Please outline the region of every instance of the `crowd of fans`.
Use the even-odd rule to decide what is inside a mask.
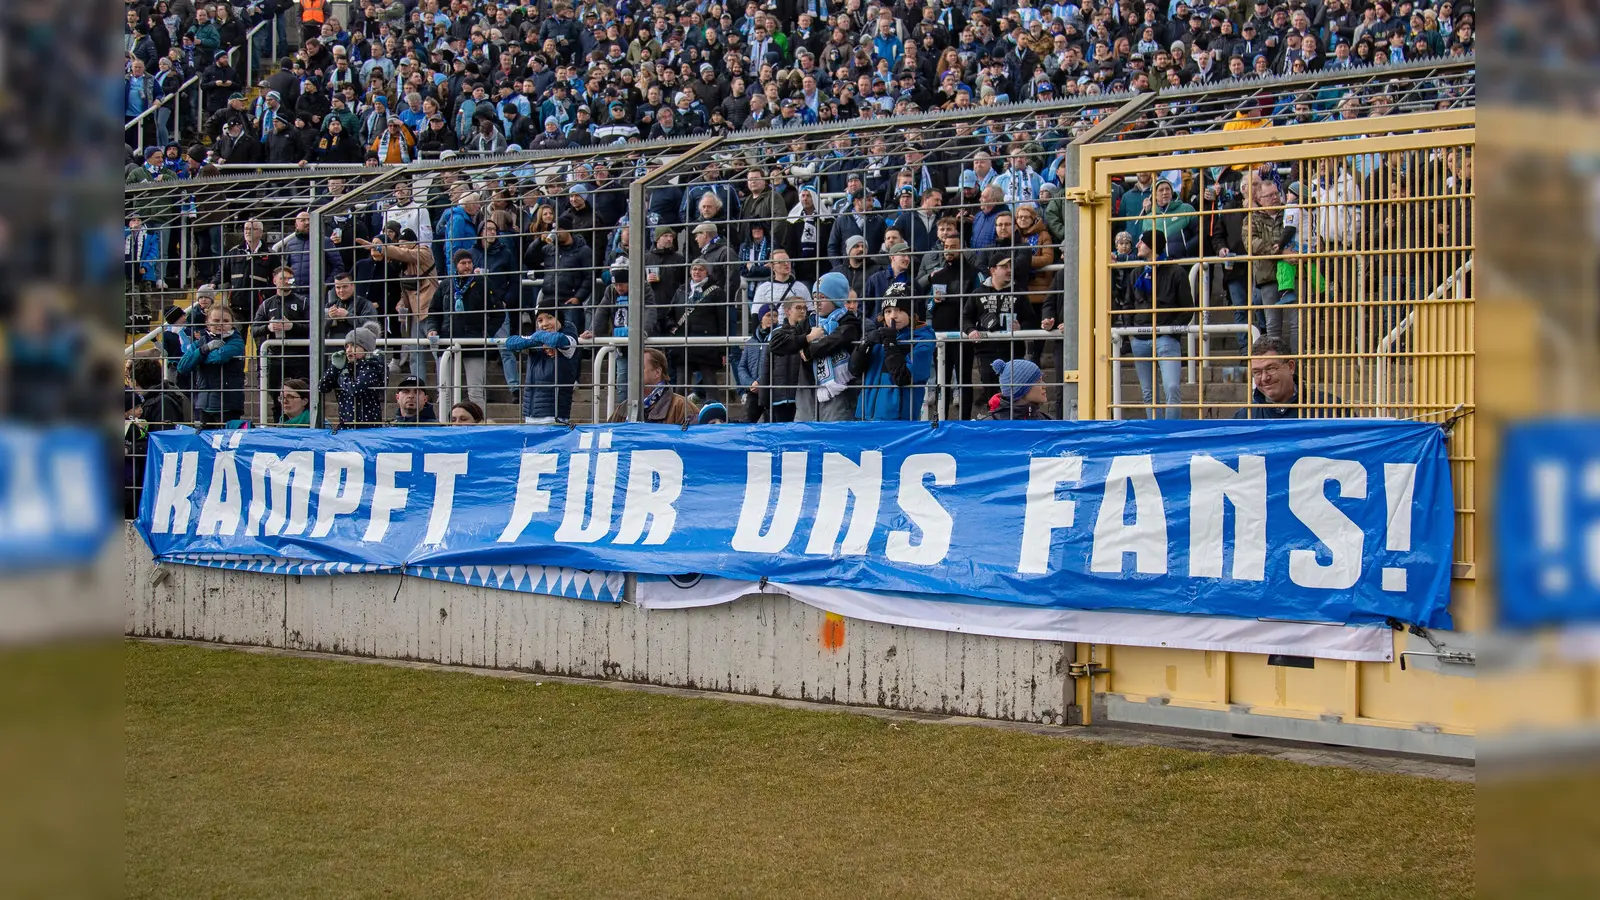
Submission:
[[[1476,17],[1471,5],[1450,0],[1312,0],[1209,3],[1204,0],[1047,2],[800,0],[737,3],[549,2],[517,4],[477,0],[359,0],[341,22],[328,0],[251,0],[245,4],[128,0],[126,118],[132,121],[196,75],[198,87],[143,121],[145,144],[164,146],[202,136],[212,142],[193,158],[218,163],[401,163],[441,152],[577,147],[633,140],[867,119],[910,112],[1221,83],[1278,75],[1379,65],[1472,52]],[[235,48],[281,68],[255,85],[244,84],[244,61]],[[184,135],[170,128],[175,102],[190,104]],[[249,29],[277,18],[278,46],[264,28],[247,48]]]
[[[627,337],[634,305],[646,336],[644,418],[671,422],[1048,417],[1047,371],[1061,362],[1064,246],[1067,146],[1102,109],[1012,106],[993,115],[746,142],[648,190],[644,247],[630,248],[626,187],[655,161],[639,140],[1129,90],[1371,64],[1471,50],[1472,11],[1450,5],[1310,3],[1275,9],[1068,5],[789,3],[725,11],[715,3],[670,13],[664,6],[365,2],[347,26],[332,18],[282,31],[305,39],[249,104],[218,56],[201,78],[208,145],[160,145],[129,166],[128,181],[196,179],[261,159],[406,163],[429,151],[577,148],[571,158],[420,171],[323,219],[325,298],[305,297],[312,266],[308,211],[282,220],[210,218],[198,200],[189,257],[171,251],[178,210],[131,208],[124,246],[130,292],[166,323],[159,349],[170,365],[132,378],[129,407],[177,409],[141,398],[182,395],[185,420],[224,425],[246,416],[246,332],[263,355],[272,408],[253,411],[258,422],[306,423],[310,385],[335,398],[343,426],[440,421],[431,390],[462,396],[445,417],[461,424],[486,422],[492,365],[516,394],[521,422],[569,422],[575,389],[594,340]],[[1273,165],[1150,172],[1113,185],[1116,327],[1155,329],[1127,340],[1148,408],[1176,418],[1179,346],[1159,328],[1194,322],[1202,309],[1223,306],[1293,353],[1301,274],[1292,255],[1355,247],[1357,231],[1387,246],[1457,246],[1470,231],[1421,235],[1364,212],[1363,201],[1395,197],[1425,164],[1458,195],[1470,195],[1470,156],[1333,157],[1318,170]],[[1151,133],[1372,116],[1451,103],[1472,85],[1413,81],[1262,94],[1220,111],[1194,98],[1157,103],[1139,120]],[[222,30],[164,2],[129,20],[133,54],[159,23],[179,36],[179,56]],[[305,348],[314,301],[335,350],[317,373]],[[203,287],[186,310],[168,305],[166,288],[181,271]],[[454,385],[439,349],[454,347],[465,383]],[[321,203],[343,195],[347,179],[331,176]],[[1383,285],[1398,304],[1424,285]],[[938,353],[935,333],[968,337]],[[234,19],[272,14],[272,3]],[[630,274],[642,254],[643,284]]]

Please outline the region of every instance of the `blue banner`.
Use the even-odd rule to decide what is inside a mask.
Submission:
[[[41,428],[19,425],[0,425],[0,572],[13,573],[60,566],[86,565],[94,560],[116,523],[108,469],[118,458],[109,454],[101,434],[90,429],[68,426]]]
[[[1521,423],[1506,430],[1495,515],[1500,622],[1510,628],[1600,622],[1600,421],[1571,419]]]
[[[688,572],[745,580],[935,595],[1057,608],[1122,609],[1359,624],[1396,620],[1446,628],[1454,517],[1443,432],[1430,424],[1342,419],[1279,422],[869,423],[679,429],[652,425],[400,429],[329,432],[263,429],[198,434],[187,430],[153,434],[139,524],[155,555],[233,554],[390,567],[538,566],[665,575]]]

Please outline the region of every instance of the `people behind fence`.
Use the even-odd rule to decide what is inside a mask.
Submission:
[[[182,206],[131,192],[124,255],[130,295],[166,294],[202,243],[212,258],[192,260],[193,278],[217,281],[258,347],[270,341],[265,369],[272,421],[282,416],[282,383],[311,377],[307,290],[324,289],[322,334],[338,342],[375,327],[387,379],[414,382],[396,420],[415,419],[431,388],[489,409],[502,380],[525,421],[567,422],[595,340],[624,337],[662,340],[661,384],[690,404],[741,403],[744,422],[942,417],[946,415],[1039,418],[1041,405],[1004,400],[1002,368],[1030,363],[1061,384],[1063,329],[1074,328],[1062,244],[1079,203],[1066,196],[1069,147],[1111,107],[1003,107],[999,104],[1200,84],[1221,87],[1271,74],[1385,64],[1472,45],[1473,12],[1441,6],[1413,23],[1387,2],[1306,13],[1261,3],[1237,16],[1181,2],[1122,16],[1105,4],[992,6],[931,2],[902,11],[876,3],[733,7],[505,5],[459,0],[396,17],[397,4],[359,4],[346,24],[328,17],[279,62],[257,55],[250,85],[236,53],[248,39],[185,14],[152,19],[188,71],[198,66],[203,115],[183,117],[206,143],[155,148],[129,162],[128,181],[194,183],[265,159],[411,164],[426,155],[533,148],[586,153],[408,170],[325,216],[318,239],[310,234],[311,210],[351,189],[341,173],[306,200],[209,217],[203,203],[187,246]],[[1300,164],[1159,170],[1111,180],[1113,326],[1119,355],[1134,362],[1147,415],[1178,418],[1188,324],[1231,325],[1225,350],[1246,355],[1250,326],[1298,350],[1306,306],[1340,290],[1317,257],[1362,247],[1367,231],[1397,226],[1367,208],[1372,199],[1404,196],[1381,154]],[[1334,120],[1446,105],[1472,85],[1431,77],[1236,93],[1213,110],[1196,94],[1163,94],[1129,126],[1151,136]],[[645,209],[629,210],[628,185],[665,159],[638,140],[715,132],[731,140],[645,191]],[[782,135],[742,143],[738,133],[918,111],[991,108],[991,118]],[[159,100],[145,32],[131,36],[126,115],[132,122]],[[196,410],[240,414],[246,404],[198,389]],[[1470,192],[1470,160],[1440,159],[1458,193]],[[1382,294],[1398,309],[1419,286],[1389,281]],[[207,355],[179,374],[182,381],[209,383]],[[617,350],[614,388],[625,402],[626,348]],[[644,246],[630,247],[629,214],[643,217]],[[1462,225],[1451,231],[1406,238],[1464,242]],[[266,190],[231,194],[241,205],[268,199]],[[644,334],[628,331],[636,306]],[[151,313],[174,298],[152,296]]]

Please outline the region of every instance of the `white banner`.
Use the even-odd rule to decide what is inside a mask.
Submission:
[[[782,595],[828,612],[867,621],[944,631],[1033,640],[1301,656],[1354,661],[1393,661],[1393,632],[1384,626],[1357,626],[1136,612],[1115,612],[934,600],[922,595],[881,593],[840,588],[744,581],[691,575],[667,577],[640,575],[636,600],[641,608],[664,610],[720,605],[753,595]]]

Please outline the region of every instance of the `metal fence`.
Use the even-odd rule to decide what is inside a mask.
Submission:
[[[362,426],[400,421],[554,422],[660,418],[657,387],[688,395],[694,410],[720,402],[729,421],[1232,415],[1249,404],[1250,345],[1258,336],[1289,334],[1302,374],[1335,402],[1308,404],[1304,414],[1434,414],[1450,406],[1433,387],[1470,357],[1422,355],[1420,341],[1470,314],[1470,181],[1450,174],[1470,165],[1470,145],[1430,143],[1427,133],[1472,116],[1473,61],[1465,59],[1027,105],[992,106],[790,130],[380,167],[253,172],[128,187],[127,206],[146,230],[127,269],[131,356],[151,354],[195,421]],[[1237,242],[1262,217],[1300,222],[1299,241],[1270,252],[1246,252]],[[1290,266],[1293,287],[1270,299],[1239,289],[1240,274]],[[1186,291],[1188,302],[1140,317],[1127,303],[1151,303],[1149,283]],[[1162,233],[1164,260],[1133,257],[1149,233]],[[1279,199],[1241,187],[1270,181]],[[1350,230],[1323,227],[1344,217],[1361,222]],[[1365,142],[1315,149],[1332,137]],[[1357,178],[1360,196],[1337,193]]]

